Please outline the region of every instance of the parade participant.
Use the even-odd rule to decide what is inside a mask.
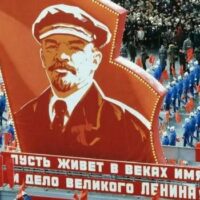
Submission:
[[[167,61],[167,51],[164,45],[161,45],[160,49],[159,50],[158,56],[159,56],[160,63],[162,70],[163,71],[164,71],[167,63],[166,59]]]
[[[141,58],[143,66],[143,69],[146,70],[147,69],[146,65],[146,61],[149,57],[144,46],[142,46],[141,49]]]
[[[171,100],[173,108],[174,113],[176,113],[177,108],[176,103],[178,96],[178,91],[176,83],[176,81],[172,81],[171,83],[172,93]]]
[[[199,142],[200,137],[199,139],[200,125],[200,106],[197,107],[196,120],[196,137]]]
[[[190,115],[189,119],[190,121],[190,133],[191,131],[190,136],[190,142],[191,146],[193,146],[193,142],[194,134],[196,130],[196,121],[195,114],[192,112]]]
[[[0,126],[2,126],[3,122],[3,113],[5,112],[6,106],[6,98],[4,93],[2,92],[0,92]]]
[[[188,72],[186,72],[184,73],[183,82],[183,92],[185,100],[185,103],[187,103],[188,99],[189,85],[189,79]]]
[[[172,89],[170,85],[167,85],[166,90],[167,88],[167,92],[164,100],[164,107],[165,111],[170,112],[170,107],[172,99]]]
[[[173,125],[171,128],[170,126],[169,135],[169,145],[174,146],[176,146],[176,133],[175,128]]]
[[[180,109],[182,100],[183,88],[183,80],[181,76],[179,76],[178,79],[177,85],[178,99],[178,109]]]
[[[167,133],[166,130],[163,134],[162,139],[162,145],[169,145],[169,138]]]
[[[183,132],[183,138],[184,140],[183,145],[185,148],[186,145],[191,146],[189,142],[189,141],[191,134],[190,120],[191,119],[187,118],[186,117],[185,122],[183,126],[184,131]]]
[[[194,99],[194,95],[195,81],[195,75],[196,77],[195,72],[195,68],[194,67],[190,67],[189,70],[190,74],[189,72],[189,89],[192,96]]]

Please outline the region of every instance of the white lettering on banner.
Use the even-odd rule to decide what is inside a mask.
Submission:
[[[19,182],[19,175],[20,174],[16,173],[14,175],[14,183],[18,184]]]
[[[89,180],[85,180],[84,183],[83,188],[91,188],[91,181]],[[94,184],[93,187],[94,190],[96,190],[96,188],[99,188],[99,184],[97,185]]]
[[[40,156],[24,155],[11,154],[12,159],[13,158],[15,166],[16,165],[26,166],[35,167],[39,167],[50,168],[51,166],[50,159],[49,161],[46,157]]]
[[[147,183],[143,182],[142,184],[141,195],[150,195],[150,183]]]
[[[103,168],[104,164],[103,162],[95,161],[76,160],[66,159],[62,158],[58,158],[58,169],[75,170],[85,171],[94,172],[103,172]]]
[[[171,197],[176,198],[178,197],[177,190],[177,185],[170,185],[170,190],[169,188],[171,196]],[[167,194],[166,196],[168,196]],[[167,184],[167,186],[168,186],[168,185]]]
[[[134,185],[130,183],[128,183],[127,182],[126,187],[127,194],[133,194],[134,192]]]
[[[26,174],[25,179],[25,183],[31,185],[40,186],[59,187],[59,178],[57,177],[45,175],[44,176],[42,175]]]
[[[153,166],[136,165],[126,164],[125,167],[125,175],[141,176],[146,177],[152,177],[163,178],[167,178],[167,167]]]
[[[151,187],[149,188],[151,188],[150,192],[152,195],[156,195],[158,191],[158,183],[151,183]]]
[[[117,174],[118,172],[118,164],[116,163],[110,163],[110,172],[114,174]]]
[[[168,198],[188,199],[196,199],[196,189],[195,185],[189,184],[185,185],[167,184],[163,184],[146,182],[142,182],[141,196],[142,195],[149,195],[153,196],[159,193],[160,197],[163,198],[167,197]]]
[[[174,171],[174,177],[175,179],[188,180],[196,181],[200,181],[200,170],[189,169],[185,169],[179,168],[181,169],[175,168]]]
[[[124,190],[125,190],[126,194],[134,194],[134,184],[132,183],[128,183],[113,181],[95,180],[86,179],[74,178],[66,178],[66,188],[69,189],[85,189],[95,191],[107,192],[120,193]]]
[[[168,196],[168,185],[167,184],[163,184],[163,186],[160,190],[160,194],[161,192],[164,196]]]

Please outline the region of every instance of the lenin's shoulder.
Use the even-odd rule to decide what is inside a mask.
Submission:
[[[28,117],[26,118],[30,117],[41,109],[41,107],[44,107],[46,103],[47,105],[48,98],[49,94],[48,96],[49,91],[46,91],[44,92],[39,96],[31,100],[21,107],[19,111],[14,114],[16,118],[17,117]]]
[[[103,99],[102,107],[102,111],[107,118],[111,117],[111,116],[117,119],[118,120],[122,119],[124,117],[125,111],[120,105],[118,105],[107,99]]]
[[[149,162],[154,163],[155,161],[151,144],[151,138],[150,130],[147,125],[143,122],[138,115],[133,113],[125,106],[124,108],[123,104],[118,103],[107,100],[105,100],[102,115],[104,121],[101,122],[103,122],[109,127],[110,133],[113,137],[112,138],[112,143],[118,147],[119,143],[123,144],[123,156],[127,154],[126,160],[136,161],[141,162]],[[137,153],[140,152],[139,154]]]
[[[111,115],[119,121],[126,123],[124,124],[129,124],[129,123],[133,125],[134,126],[139,126],[144,129],[148,129],[146,125],[144,123],[140,117],[142,114],[138,114],[140,115],[139,117],[137,113],[136,114],[130,111],[126,105],[114,99],[106,97],[105,99],[104,97],[104,101],[103,110],[105,116],[105,113],[107,118],[111,117]]]
[[[19,111],[15,113],[15,116],[18,117],[22,116],[26,116],[28,117],[30,115],[34,114],[38,106],[38,98],[34,99],[33,99],[21,107]]]

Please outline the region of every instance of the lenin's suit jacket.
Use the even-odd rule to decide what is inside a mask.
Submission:
[[[146,162],[155,162],[150,141],[149,131],[138,119],[127,111],[122,110],[119,106],[103,99],[96,87],[93,85],[75,108],[68,122],[64,133],[57,133],[52,131],[48,111],[48,107],[51,94],[50,88],[45,91],[42,95],[28,103],[19,111],[14,115],[18,138],[21,150],[23,152],[71,156],[117,160],[137,161]]]

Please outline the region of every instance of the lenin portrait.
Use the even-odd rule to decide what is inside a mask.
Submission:
[[[19,145],[22,152],[45,154],[68,156],[104,159],[155,163],[155,150],[152,142],[150,138],[150,129],[143,114],[121,102],[115,99],[106,96],[94,77],[95,73],[101,64],[103,57],[102,49],[109,44],[113,36],[112,33],[106,25],[79,7],[65,4],[56,4],[44,8],[35,20],[32,26],[32,33],[35,40],[38,44],[39,54],[41,61],[41,66],[49,81],[49,85],[40,95],[23,105],[18,111],[14,113],[14,119]]]

